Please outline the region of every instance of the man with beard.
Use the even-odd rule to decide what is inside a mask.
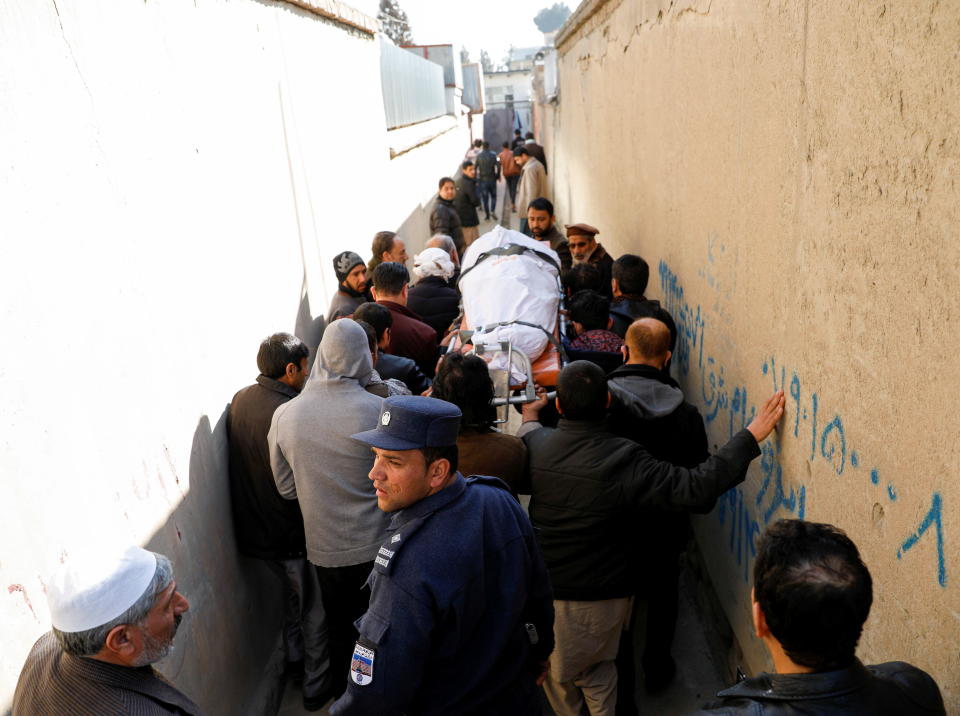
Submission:
[[[164,556],[133,546],[121,551],[99,551],[88,555],[74,553],[47,583],[47,596],[53,628],[36,642],[25,662],[15,691],[12,712],[15,716],[98,716],[105,714],[165,715],[174,713],[198,716],[201,712],[198,706],[156,673],[150,665],[166,656],[172,649],[175,632],[190,604],[177,590],[170,561]]]
[[[367,270],[361,257],[352,251],[344,251],[334,257],[333,265],[339,283],[338,290],[331,301],[327,316],[327,324],[339,318],[351,315],[361,304],[372,300],[368,292]]]
[[[613,260],[596,240],[596,236],[600,230],[586,223],[580,223],[565,226],[573,264],[590,263],[597,267],[601,275],[601,291],[607,298],[612,298],[612,284],[611,286]]]
[[[550,247],[559,255],[561,262],[561,270],[566,271],[572,267],[572,259],[567,239],[563,235],[556,227],[555,223],[554,208],[552,202],[545,198],[539,197],[530,202],[527,211],[527,217],[528,227],[533,238],[540,241],[549,241]]]

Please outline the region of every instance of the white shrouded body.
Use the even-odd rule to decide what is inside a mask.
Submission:
[[[548,246],[519,232],[498,227],[478,238],[465,252],[462,263],[462,279],[459,284],[468,329],[473,330],[501,322],[520,321],[540,326],[545,330],[517,324],[493,328],[473,336],[474,345],[481,344],[495,346],[501,341],[511,340],[514,349],[525,353],[533,363],[541,354],[549,341],[546,331],[553,335],[557,323],[560,295],[558,278],[559,256]],[[510,244],[525,246],[552,258],[556,265],[531,252],[502,256],[491,256],[478,263],[478,258],[484,253]],[[490,369],[506,369],[507,355],[497,353],[490,362]],[[514,371],[514,379],[522,379],[522,375]]]

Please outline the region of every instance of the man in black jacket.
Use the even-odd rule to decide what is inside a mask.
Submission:
[[[762,640],[775,666],[775,673],[761,673],[717,694],[721,700],[697,714],[724,716],[868,714],[872,716],[929,715],[942,716],[946,711],[936,682],[925,672],[903,661],[864,666],[854,654],[872,603],[872,578],[854,543],[840,530],[831,525],[784,519],[770,525],[757,547],[752,598],[752,615],[755,635]]]
[[[654,458],[692,469],[709,458],[708,441],[700,412],[684,399],[683,391],[664,369],[670,357],[670,331],[664,323],[651,317],[635,320],[628,330],[622,350],[625,364],[607,376],[612,399],[609,422],[614,433],[640,443]],[[646,626],[642,657],[646,689],[654,693],[672,681],[676,668],[670,651],[678,612],[679,559],[689,536],[689,519],[684,511],[645,508],[642,517],[637,520],[636,550],[632,552],[634,574],[637,580],[632,626],[644,619]],[[617,658],[618,680],[618,715],[637,714],[634,699],[634,644],[630,632],[625,632]]]
[[[586,361],[573,361],[561,371],[557,385],[557,408],[562,417],[556,429],[542,427],[536,419],[547,400],[541,399],[524,407],[524,423],[519,432],[528,447],[531,494],[530,512],[554,588],[556,646],[544,690],[557,716],[578,716],[586,698],[594,711],[610,713],[615,709],[617,676],[614,660],[635,585],[630,554],[635,545],[634,528],[638,511],[645,507],[693,509],[710,507],[718,496],[742,481],[750,461],[761,453],[757,444],[768,436],[783,414],[783,391],[776,392],[759,410],[754,420],[704,463],[690,470],[657,460],[642,445],[609,432],[605,418],[610,399],[605,375],[599,367]]]
[[[413,395],[420,395],[432,386],[432,381],[423,373],[412,359],[384,352],[390,344],[393,315],[389,309],[379,303],[364,303],[355,311],[353,318],[358,321],[364,321],[374,328],[377,337],[378,353],[376,369],[383,380],[398,379],[406,385]]]
[[[233,398],[226,416],[229,458],[229,478],[235,532],[239,550],[244,555],[262,560],[280,579],[283,591],[284,615],[284,639],[290,671],[303,673],[303,703],[308,710],[318,710],[326,703],[332,681],[327,652],[327,628],[315,571],[307,562],[303,521],[298,501],[283,499],[277,490],[270,463],[267,436],[275,409],[298,395],[308,376],[308,348],[301,340],[287,333],[277,333],[262,341],[257,357],[259,373],[255,384],[240,390]]]
[[[453,205],[458,214],[462,228],[464,245],[468,246],[479,237],[479,217],[477,209],[480,205],[476,180],[476,166],[469,160],[463,162],[461,167],[462,171],[456,182],[457,191],[456,196],[453,200]]]
[[[462,256],[465,247],[463,232],[459,216],[453,204],[457,191],[456,182],[451,177],[442,177],[439,181],[437,199],[429,220],[429,227],[431,234],[438,234],[450,236],[454,241],[458,254]]]
[[[642,257],[630,254],[623,254],[611,264],[611,288],[613,299],[610,310],[610,315],[613,320],[610,330],[622,337],[626,336],[627,330],[636,319],[646,317],[658,319],[667,325],[670,331],[670,352],[676,351],[677,329],[674,319],[661,305],[659,301],[645,298],[645,294],[649,279],[649,266]]]

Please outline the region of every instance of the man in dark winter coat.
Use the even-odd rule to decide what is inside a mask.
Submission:
[[[463,233],[464,246],[469,246],[479,235],[479,217],[477,209],[480,205],[476,180],[476,167],[471,161],[464,161],[461,168],[462,172],[456,183],[457,189],[456,196],[453,200],[453,205],[458,214]]]
[[[364,322],[373,327],[376,334],[378,349],[376,369],[383,380],[394,379],[402,381],[414,395],[420,395],[431,387],[432,381],[420,369],[412,359],[384,352],[389,349],[392,335],[393,314],[386,306],[372,302],[361,305],[353,315],[355,320]]]
[[[709,458],[708,443],[703,421],[697,409],[685,401],[678,384],[663,370],[671,355],[669,329],[662,321],[645,317],[634,322],[627,331],[623,351],[625,364],[607,376],[612,399],[609,422],[615,433],[640,443],[654,458],[692,469]],[[646,690],[653,692],[662,689],[674,677],[675,667],[671,651],[678,609],[679,559],[688,539],[689,521],[686,512],[651,508],[644,509],[642,518],[637,520],[636,548],[632,553],[637,590],[631,624],[639,624],[640,618],[646,621],[645,640],[641,662],[644,669]],[[633,641],[626,631],[617,660],[619,680],[618,714],[635,714]],[[697,511],[703,512],[713,507],[712,503]]]
[[[430,215],[429,226],[431,234],[438,234],[450,236],[454,241],[458,254],[462,256],[465,247],[463,232],[459,216],[453,204],[457,191],[456,182],[451,177],[442,177],[439,181],[437,199],[433,210]]]
[[[479,153],[475,159],[476,173],[479,192],[485,215],[485,220],[498,220],[496,215],[497,183],[500,178],[500,167],[498,155],[490,149],[489,142],[483,141],[483,151]]]
[[[637,512],[645,507],[692,509],[709,507],[723,493],[743,480],[750,461],[760,454],[759,443],[768,436],[783,414],[783,391],[777,392],[761,407],[756,418],[704,463],[691,470],[656,460],[642,445],[610,433],[605,417],[610,400],[606,377],[598,366],[586,361],[573,361],[561,371],[557,385],[557,408],[562,417],[556,429],[541,426],[538,421],[539,412],[546,404],[545,398],[524,406],[524,422],[519,432],[528,448],[531,498],[530,511],[554,589],[556,646],[544,690],[557,715],[578,715],[585,699],[605,714],[615,709],[617,673],[614,663],[635,585],[630,554],[635,545],[634,532]]]
[[[459,471],[457,440],[461,411],[446,401],[416,396],[401,396],[385,400],[376,429],[356,433],[353,438],[372,447],[376,459],[368,476],[376,489],[376,505],[391,516],[390,531],[379,550],[368,583],[372,591],[367,612],[357,623],[360,633],[353,652],[347,693],[329,710],[334,716],[465,715],[532,716],[541,712],[538,685],[553,645],[553,619],[549,579],[528,517],[500,479],[482,476],[463,477]]]
[[[449,254],[441,248],[427,248],[415,257],[413,272],[418,281],[408,292],[408,307],[420,316],[423,321],[435,329],[440,340],[447,334],[452,324],[460,312],[460,296],[456,288],[450,286],[449,282],[457,268],[452,261]]]
[[[658,319],[667,325],[671,337],[669,351],[676,351],[677,329],[672,316],[661,305],[659,301],[645,298],[645,294],[649,279],[649,267],[646,261],[638,255],[624,254],[614,261],[611,268],[611,285],[613,300],[610,310],[612,322],[610,330],[625,338],[627,330],[636,319],[645,317]]]
[[[235,531],[239,551],[244,555],[262,560],[278,577],[283,589],[284,621],[283,632],[288,662],[292,671],[303,673],[303,695],[306,708],[320,708],[327,700],[331,682],[327,653],[327,628],[315,570],[307,563],[304,527],[298,500],[285,500],[278,492],[271,467],[267,437],[275,409],[299,395],[308,375],[308,348],[301,340],[287,333],[277,333],[264,340],[258,351],[257,364],[260,371],[256,383],[239,391],[230,404],[226,418],[229,452],[230,489]]]
[[[900,661],[864,666],[854,653],[872,604],[872,578],[854,543],[840,530],[831,525],[784,519],[769,525],[757,548],[751,609],[755,635],[762,640],[775,667],[775,673],[760,673],[716,694],[721,700],[697,714],[704,716],[827,716],[837,714],[868,714],[872,716],[944,716],[945,709],[938,685],[925,671]]]
[[[368,291],[367,268],[359,255],[351,251],[344,251],[334,257],[333,264],[338,281],[338,289],[331,301],[327,316],[327,323],[342,317],[351,315],[360,304],[372,300]]]

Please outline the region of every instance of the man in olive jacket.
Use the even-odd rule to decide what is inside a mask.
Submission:
[[[586,699],[602,713],[613,713],[616,706],[617,674],[614,662],[621,632],[629,613],[629,598],[636,588],[630,555],[636,544],[632,537],[637,511],[648,506],[694,509],[711,504],[720,495],[743,480],[750,461],[761,453],[757,444],[768,436],[783,413],[783,391],[773,394],[750,424],[699,466],[689,469],[656,460],[641,444],[613,435],[604,421],[610,398],[606,377],[598,366],[586,361],[574,361],[562,370],[557,383],[557,408],[562,416],[557,429],[541,427],[537,419],[545,399],[524,407],[524,423],[519,432],[527,446],[532,497],[529,510],[554,588],[556,645],[544,689],[557,716],[577,716]]]

